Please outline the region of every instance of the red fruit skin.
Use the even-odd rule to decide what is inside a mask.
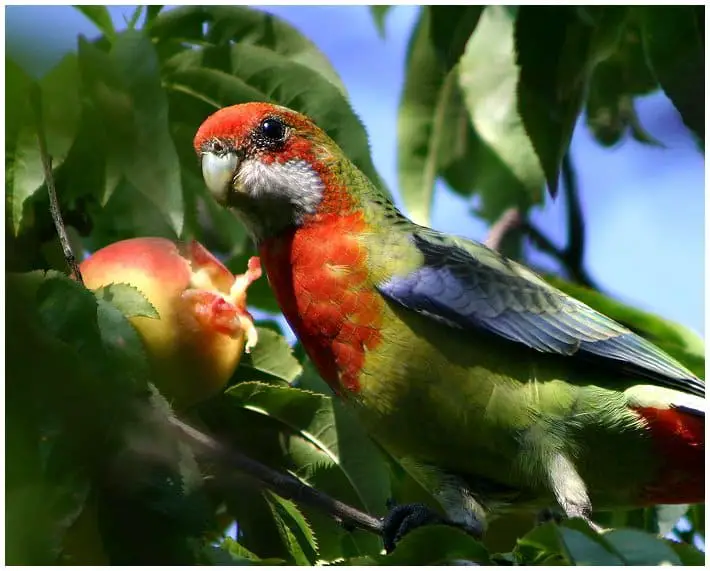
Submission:
[[[119,241],[97,251],[79,266],[87,288],[94,289],[114,283],[127,283],[139,289],[155,308],[160,318],[132,317],[131,321],[143,339],[151,365],[155,384],[177,409],[184,409],[213,395],[222,389],[233,373],[243,353],[249,323],[245,323],[246,312],[244,295],[234,304],[235,295],[230,290],[235,283],[235,277],[198,242],[179,245],[167,239],[147,237]],[[245,283],[245,287],[261,273],[259,268]]]

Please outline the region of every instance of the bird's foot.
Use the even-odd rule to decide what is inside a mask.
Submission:
[[[388,504],[389,513],[383,519],[383,529],[382,534],[385,551],[389,554],[395,549],[396,545],[406,534],[419,527],[435,524],[448,525],[461,529],[477,538],[482,537],[482,526],[474,526],[462,524],[453,521],[443,516],[424,504],[418,503],[395,505],[391,500]]]

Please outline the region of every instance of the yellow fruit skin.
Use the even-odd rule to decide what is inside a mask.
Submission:
[[[185,409],[219,392],[234,372],[244,350],[245,337],[253,326],[246,310],[244,290],[260,273],[258,267],[242,284],[240,291],[235,291],[235,277],[223,265],[198,243],[178,244],[162,238],[135,238],[114,243],[96,252],[81,264],[80,269],[87,288],[94,289],[114,283],[125,283],[136,287],[153,305],[161,318],[133,317],[131,321],[143,339],[153,371],[156,386],[176,409]]]

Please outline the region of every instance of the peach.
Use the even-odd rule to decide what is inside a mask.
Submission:
[[[235,276],[198,242],[177,243],[161,238],[143,237],[116,242],[94,253],[79,266],[87,288],[94,289],[114,283],[125,283],[136,287],[153,305],[159,315],[158,319],[139,316],[129,318],[143,340],[151,366],[155,384],[177,409],[184,409],[217,393],[228,381],[240,360],[244,350],[248,351],[258,341],[253,321],[246,309],[246,288],[262,274],[259,259],[252,257],[244,274]]]

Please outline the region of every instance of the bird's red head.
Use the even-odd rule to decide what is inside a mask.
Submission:
[[[205,183],[217,201],[233,208],[258,240],[289,226],[298,225],[303,218],[315,212],[324,195],[327,165],[344,158],[336,144],[308,118],[290,109],[266,103],[254,102],[223,108],[206,119],[199,129],[194,140],[194,148],[201,160]]]

